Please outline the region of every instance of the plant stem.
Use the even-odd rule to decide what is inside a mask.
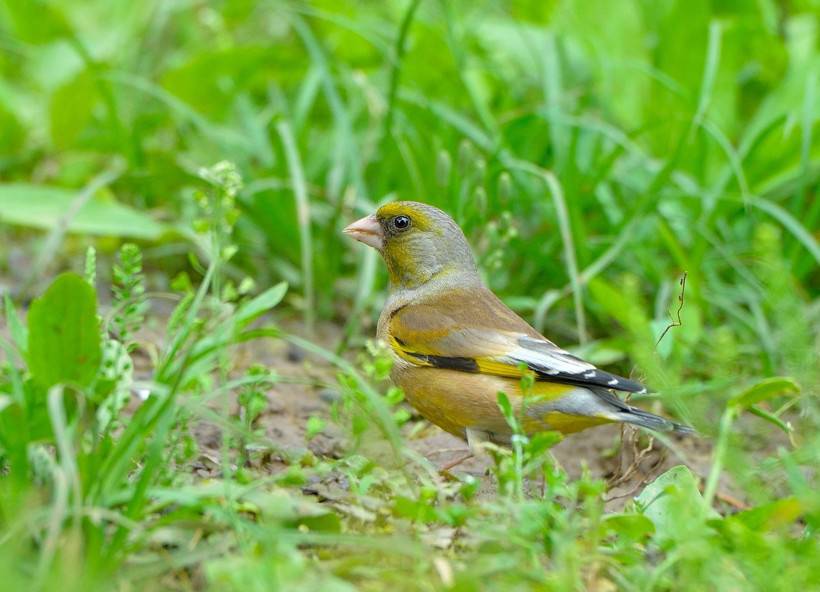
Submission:
[[[728,448],[729,436],[736,412],[734,407],[730,406],[725,409],[721,418],[718,439],[714,447],[712,464],[704,490],[704,497],[707,505],[711,507],[717,490],[718,482]]]
[[[290,177],[296,203],[297,215],[297,220],[299,227],[302,274],[303,278],[304,312],[304,322],[307,333],[313,334],[315,301],[313,281],[312,244],[310,223],[310,204],[302,165],[290,126],[286,121],[282,121],[277,124],[277,130],[283,143],[290,173]]]

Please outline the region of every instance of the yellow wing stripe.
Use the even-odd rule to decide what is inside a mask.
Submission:
[[[391,348],[398,357],[414,365],[421,366],[431,366],[433,365],[424,359],[417,356],[414,356],[412,352],[403,348],[396,339],[396,338],[390,335],[390,344]]]
[[[489,358],[481,358],[476,360],[480,372],[483,373],[507,377],[520,378],[524,376],[529,371],[517,366],[512,365]]]

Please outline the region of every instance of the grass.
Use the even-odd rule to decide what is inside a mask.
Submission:
[[[816,102],[819,58],[817,2],[617,2],[327,2],[0,2],[0,289],[4,295],[0,367],[0,574],[9,590],[170,590],[811,589],[817,587],[818,392],[820,116]],[[465,229],[490,287],[552,339],[617,372],[641,376],[657,390],[638,401],[697,426],[702,459],[678,439],[661,444],[687,461],[634,490],[621,510],[606,501],[616,494],[593,466],[571,477],[556,460],[554,435],[517,436],[511,449],[493,449],[491,475],[443,479],[415,444],[429,430],[386,381],[388,359],[370,340],[385,291],[385,273],[375,255],[348,244],[340,231],[348,222],[390,199],[422,199],[448,210]],[[304,443],[275,437],[268,407],[289,385],[335,392],[332,413],[308,418]],[[307,359],[289,370],[265,362],[268,347],[290,348]],[[328,434],[339,444],[334,454],[310,452]],[[205,447],[202,424],[217,428],[216,449]],[[616,455],[632,446],[627,439],[614,443]]]

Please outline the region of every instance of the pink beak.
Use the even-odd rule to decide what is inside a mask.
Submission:
[[[378,220],[375,215],[369,215],[351,224],[344,229],[343,232],[354,239],[374,248],[381,251],[383,247],[383,240],[384,236],[382,228]]]

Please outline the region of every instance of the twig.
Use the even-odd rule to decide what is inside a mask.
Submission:
[[[673,319],[670,323],[664,330],[656,342],[656,348],[668,332],[674,327],[678,327],[682,326],[682,321],[680,315],[684,305],[686,280],[688,275],[685,270],[679,282],[681,289],[680,293],[678,296],[679,305],[676,312],[676,320]]]
[[[624,471],[623,466],[623,447],[625,436],[625,430],[626,424],[622,424],[622,446],[618,472],[608,481],[607,485],[609,489],[619,486],[629,480],[640,468],[641,463],[653,449],[655,440],[650,436],[647,446],[642,449],[638,449],[638,431],[633,428],[630,433],[629,442],[632,448],[632,459],[629,466]]]
[[[647,476],[641,480],[636,483],[633,487],[624,493],[604,498],[604,503],[609,503],[609,502],[631,496],[640,488],[647,484],[649,477]],[[608,489],[612,489],[611,487]]]
[[[749,505],[737,498],[727,493],[718,491],[715,495],[716,498],[740,510],[749,510]]]

